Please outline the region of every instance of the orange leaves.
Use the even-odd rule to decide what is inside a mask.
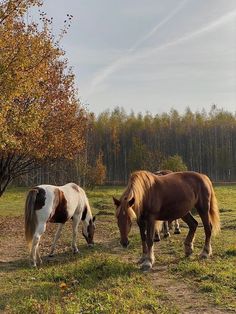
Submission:
[[[62,58],[64,52],[55,41],[49,29],[50,22],[43,13],[42,22],[44,26],[40,29],[36,23],[25,25],[23,14],[30,5],[39,5],[41,1],[34,0],[28,1],[24,0],[20,2],[20,7],[15,6],[19,1],[4,1],[0,6],[0,52],[0,130],[3,131],[0,136],[0,149],[6,153],[10,150],[14,150],[17,154],[28,153],[31,157],[40,158],[50,157],[54,158],[61,157],[72,158],[84,147],[84,135],[87,125],[87,115],[77,100],[77,95],[74,86],[74,75],[68,68],[68,61]],[[9,4],[13,9],[9,11]]]
[[[67,287],[66,283],[62,282],[59,286],[61,290],[63,290],[67,289]]]

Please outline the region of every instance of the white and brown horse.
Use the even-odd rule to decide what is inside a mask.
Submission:
[[[63,186],[43,185],[37,186],[31,189],[28,193],[25,204],[25,237],[30,249],[30,253],[33,264],[33,266],[42,263],[39,252],[39,245],[40,239],[46,228],[46,224],[49,222],[54,223],[58,223],[58,227],[51,247],[50,256],[53,255],[56,243],[60,236],[63,226],[67,220],[72,219],[73,230],[72,249],[74,253],[78,252],[77,244],[76,243],[79,223],[82,219],[83,226],[82,227],[82,232],[89,246],[93,245],[93,239],[95,227],[94,223],[95,217],[93,217],[87,197],[84,190],[74,183],[69,183]]]
[[[163,176],[158,176],[147,171],[137,171],[131,175],[127,186],[120,199],[113,198],[116,208],[116,213],[117,221],[120,232],[120,241],[123,247],[127,247],[129,243],[128,236],[132,222],[132,217],[135,217],[139,226],[142,243],[142,256],[140,260],[141,265],[141,269],[146,270],[151,269],[154,262],[153,240],[154,242],[155,225],[157,220],[164,221],[174,220],[180,218],[188,225],[189,231],[184,242],[186,256],[192,255],[193,249],[193,245],[195,234],[198,224],[197,220],[191,215],[190,211],[195,208],[201,218],[204,227],[205,235],[205,243],[200,256],[206,258],[212,254],[211,241],[212,232],[217,233],[220,229],[220,223],[219,212],[217,202],[212,184],[210,180],[206,175],[195,172],[188,171],[171,173]]]

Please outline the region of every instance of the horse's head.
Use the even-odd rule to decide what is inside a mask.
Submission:
[[[129,244],[128,235],[130,231],[132,223],[132,219],[136,216],[134,211],[131,206],[133,206],[135,201],[134,197],[129,200],[126,198],[119,200],[113,197],[113,200],[116,207],[116,212],[117,222],[120,232],[120,242],[123,247],[127,247]]]
[[[93,237],[94,239],[95,225],[95,220],[96,216],[95,216],[91,219],[89,219],[89,221],[84,223],[82,229],[82,233],[87,242],[87,243],[89,246],[93,246],[94,244]]]

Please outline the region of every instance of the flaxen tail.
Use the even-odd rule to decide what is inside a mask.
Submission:
[[[220,230],[220,219],[218,206],[217,201],[213,187],[212,186],[212,191],[210,203],[210,212],[209,210],[210,219],[212,226],[212,230],[214,235],[216,235]]]
[[[37,189],[31,189],[28,193],[25,204],[25,238],[30,249],[32,241],[37,225],[37,219],[36,212],[34,207],[38,191]]]

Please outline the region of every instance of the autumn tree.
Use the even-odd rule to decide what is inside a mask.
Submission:
[[[175,172],[178,171],[185,171],[187,170],[187,166],[186,165],[183,161],[182,157],[176,154],[176,155],[168,157],[168,158],[164,160],[161,164],[161,169],[165,169],[170,170]]]
[[[0,3],[0,108],[0,197],[10,182],[16,177],[25,173],[34,165],[36,160],[63,158],[72,158],[84,147],[84,133],[86,129],[87,121],[86,113],[79,103],[74,85],[74,77],[58,41],[54,37],[50,29],[51,20],[46,17],[44,13],[41,14],[42,26],[35,23],[25,24],[24,13],[32,6],[41,5],[42,1],[32,0],[8,0]],[[64,27],[62,33],[67,32]],[[72,16],[68,16],[69,21]]]
[[[103,162],[103,154],[100,150],[98,157],[97,157],[94,170],[96,175],[96,183],[97,185],[101,185],[104,184],[106,177],[106,167]]]

